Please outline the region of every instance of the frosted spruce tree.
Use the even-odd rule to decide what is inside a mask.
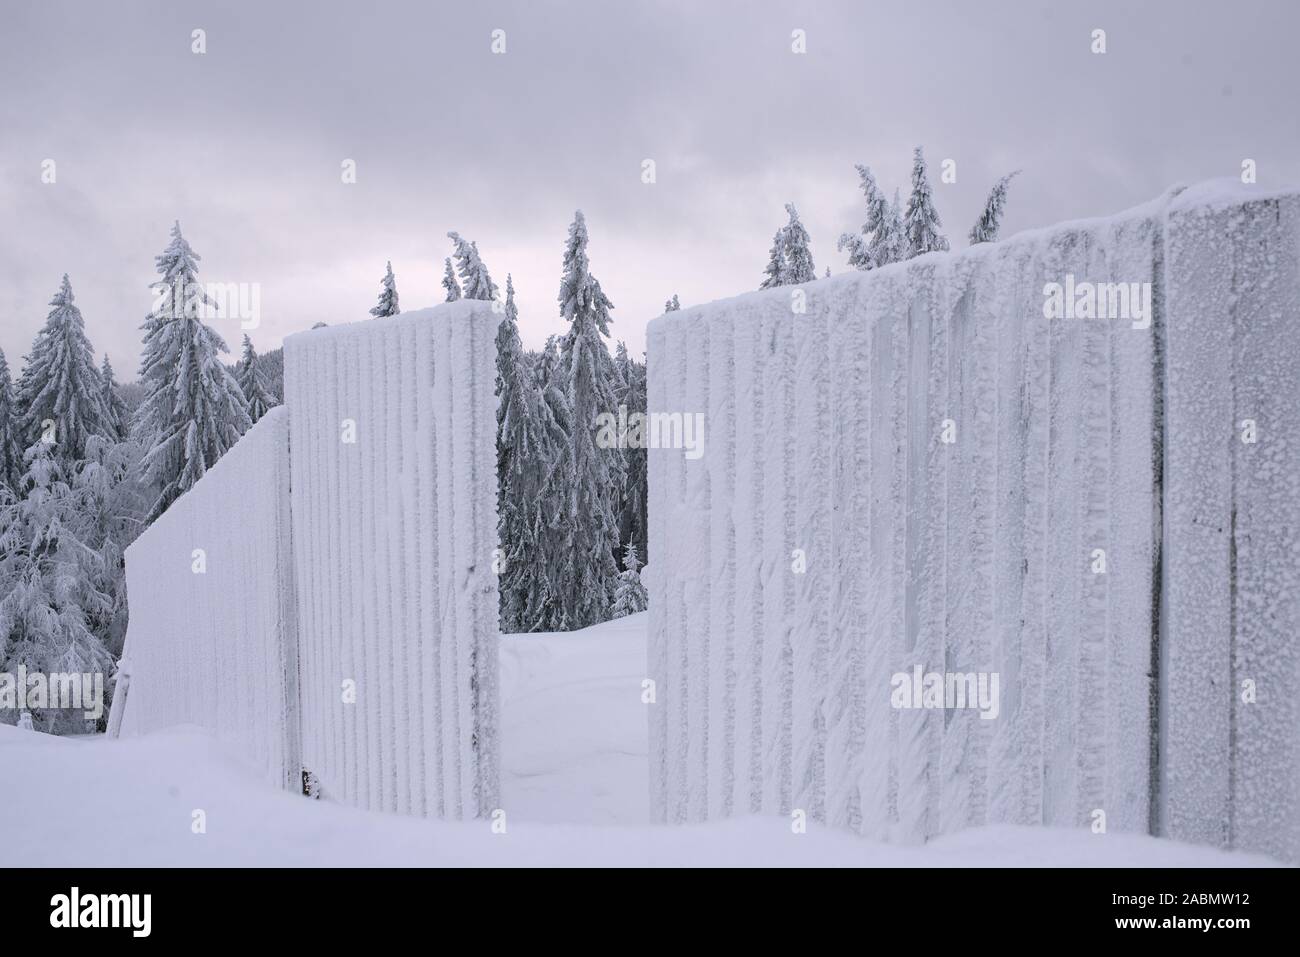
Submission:
[[[121,654],[127,623],[127,601],[123,559],[124,551],[145,527],[144,520],[151,502],[146,489],[137,479],[144,448],[134,435],[115,442],[96,436],[87,443],[86,456],[72,481],[78,512],[78,537],[101,554],[101,576],[93,585],[110,599],[110,606],[106,613],[93,619],[91,628],[115,657]]]
[[[251,425],[242,389],[219,357],[228,350],[222,337],[200,320],[202,308],[213,303],[197,280],[199,258],[185,240],[177,222],[167,249],[155,259],[160,278],[154,285],[160,292],[153,311],[143,323],[144,339],[140,375],[144,396],[136,413],[135,430],[147,450],[141,464],[145,480],[158,491],[146,518],[151,523],[180,495],[193,486]]]
[[[44,326],[36,337],[15,391],[15,404],[21,411],[18,432],[20,445],[26,447],[39,440],[53,445],[55,454],[67,465],[83,457],[87,440],[93,435],[110,436],[114,434],[109,411],[104,405],[102,384],[93,360],[93,350],[85,332],[83,316],[74,303],[74,295],[66,273],[59,290],[50,303],[51,309]]]
[[[381,289],[376,306],[370,309],[371,316],[375,318],[382,318],[400,314],[399,298],[395,283],[395,278],[389,261],[386,265],[386,274],[381,280]]]
[[[79,538],[78,525],[82,518],[79,500],[67,481],[65,467],[53,444],[38,439],[25,451],[25,471],[20,481],[21,497],[0,507],[0,672],[15,673],[21,664],[30,672],[109,673],[114,660],[94,630],[95,623],[105,621],[112,613],[112,600],[96,586],[104,577],[103,558],[96,548]],[[32,713],[35,728],[52,733],[75,733],[95,730],[79,710],[38,709]],[[17,720],[17,712],[0,710],[0,721]]]
[[[624,569],[619,575],[616,586],[613,613],[614,619],[643,611],[648,607],[648,595],[640,576],[640,563],[634,543],[630,542],[626,545],[623,561]]]
[[[503,633],[513,633],[527,630],[520,624],[528,598],[521,594],[517,582],[523,564],[536,549],[535,529],[530,520],[530,503],[519,498],[530,472],[535,474],[535,466],[528,463],[537,456],[532,441],[533,411],[529,406],[532,395],[525,377],[522,344],[518,334],[517,315],[512,278],[508,273],[504,317],[497,327],[495,393],[497,397],[496,436],[498,493],[498,545],[501,550],[498,570],[500,627]]]
[[[111,432],[107,437],[115,441],[123,441],[129,430],[129,415],[125,403],[121,397],[109,357],[105,353],[100,369],[100,376],[103,401],[107,412]]]
[[[539,461],[542,465],[538,515],[540,559],[527,567],[536,570],[528,588],[529,602],[526,617],[534,631],[564,631],[570,628],[568,608],[569,585],[574,573],[573,524],[568,518],[572,453],[571,429],[572,419],[568,393],[568,381],[556,336],[551,336],[533,362],[533,381],[539,401]]]
[[[617,340],[613,362],[616,374],[616,380],[614,386],[617,401],[621,406],[625,401],[626,393],[630,380],[632,362],[625,341]]]
[[[10,371],[4,353],[0,349],[0,485],[16,493],[23,470],[22,450],[19,441],[18,411],[15,406],[14,390]]]
[[[807,232],[800,221],[794,205],[788,202],[785,206],[789,219],[787,225],[777,230],[774,236],[760,289],[797,284],[814,280],[816,276],[809,244],[810,240]]]
[[[868,251],[868,238],[862,234],[843,232],[837,241],[837,251],[842,251],[848,250],[848,264],[854,268],[861,270],[868,270],[875,267],[876,263]]]
[[[969,233],[969,240],[972,245],[987,242],[993,242],[997,239],[1005,206],[1009,183],[1021,170],[1016,170],[998,179],[993,188],[980,217]]]
[[[249,336],[243,335],[241,359],[237,365],[235,375],[246,401],[250,423],[255,423],[271,408],[279,404],[279,399],[269,390],[265,381],[265,376]]]
[[[787,269],[784,249],[785,245],[784,234],[784,228],[776,230],[769,253],[769,260],[764,272],[764,278],[760,285],[760,289],[774,288],[786,284]]]
[[[563,258],[563,276],[558,297],[562,316],[571,324],[561,346],[572,418],[569,504],[564,517],[571,531],[573,571],[566,581],[569,627],[582,628],[608,619],[617,571],[615,559],[618,537],[614,500],[624,472],[621,449],[603,449],[596,444],[597,416],[603,412],[617,414],[617,398],[613,385],[616,375],[604,338],[608,337],[611,303],[590,271],[587,253],[588,234],[584,216],[579,209],[571,225]]]
[[[889,208],[888,226],[881,250],[881,255],[888,258],[884,264],[905,261],[909,256],[909,243],[904,223],[899,190],[895,189],[894,196]]]
[[[498,523],[498,540],[501,550],[499,580],[501,630],[506,634],[536,630],[546,600],[548,577],[541,540],[545,531],[544,488],[548,470],[556,451],[545,430],[544,413],[518,334],[517,313],[512,278],[508,274],[504,317],[498,326],[496,340]]]
[[[647,538],[648,469],[647,449],[632,446],[625,452],[626,472],[621,495],[618,527],[621,541],[626,541],[635,546],[639,555],[646,555]],[[628,416],[647,413],[646,364],[631,358],[625,374],[627,386],[619,401],[627,407]]]
[[[789,222],[783,231],[784,249],[784,258],[786,269],[784,284],[798,284],[812,281],[817,278],[810,247],[810,237],[799,218],[794,204],[788,202],[785,207],[789,217]]]
[[[679,311],[681,307],[677,294],[675,292],[672,297],[665,302],[664,312]]]
[[[448,232],[447,236],[452,240],[455,246],[454,254],[462,286],[462,294],[465,299],[484,300],[495,300],[499,289],[491,279],[486,266],[481,260],[475,243],[466,241],[457,232]]]
[[[922,148],[918,146],[914,151],[914,161],[912,175],[912,190],[904,220],[904,227],[908,242],[908,258],[935,251],[947,251],[949,247],[948,241],[941,233],[942,223],[934,204]]]
[[[444,275],[441,283],[446,292],[445,302],[451,302],[457,301],[462,298],[461,290],[450,257],[444,259],[445,265]]]
[[[867,218],[860,233],[842,233],[837,246],[840,251],[849,250],[848,264],[860,270],[869,270],[889,263],[892,242],[890,234],[890,209],[889,204],[869,168],[859,163],[856,167],[860,178],[860,184],[867,206]]]

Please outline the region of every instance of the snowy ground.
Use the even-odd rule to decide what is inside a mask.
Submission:
[[[645,677],[645,613],[573,633],[510,637],[501,641],[502,749],[502,801],[512,820],[549,823],[641,825],[649,820],[647,707],[641,703],[641,683]]]
[[[485,822],[454,824],[363,812],[276,792],[238,762],[232,752],[198,729],[184,728],[121,741],[55,738],[0,725],[0,762],[6,784],[0,824],[0,866],[225,865],[301,866],[648,865],[1120,866],[1268,865],[1268,858],[1222,852],[1139,836],[1056,829],[987,827],[945,837],[920,848],[879,845],[815,826],[799,836],[780,818],[748,818],[691,827],[647,827],[646,730],[639,685],[644,673],[644,614],[576,633],[503,639],[503,801],[508,813],[506,834],[494,834]],[[192,833],[194,810],[206,813],[206,833]]]

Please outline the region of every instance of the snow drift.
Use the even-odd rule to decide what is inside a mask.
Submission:
[[[177,500],[126,552],[126,576],[131,618],[118,678],[129,673],[129,693],[115,698],[111,722],[127,735],[186,723],[205,727],[233,746],[281,788],[300,788],[295,596],[289,506],[288,409],[276,408],[267,413],[195,486]]]
[[[658,693],[651,715],[651,805],[654,818],[678,823],[757,811],[805,814],[877,838],[916,841],[983,823],[1078,825],[1157,833],[1300,859],[1300,757],[1295,732],[1300,681],[1294,637],[1299,630],[1300,450],[1284,414],[1300,407],[1300,196],[1211,186],[1180,191],[1113,218],[1070,223],[998,243],[669,313],[648,327],[649,411],[707,414],[706,454],[694,462],[677,450],[650,453],[650,672]],[[996,719],[973,708],[894,707],[892,676],[922,672],[999,676]],[[1047,318],[1045,287],[1054,282],[1070,293],[1068,318]],[[1084,288],[1111,318],[1085,318]],[[1260,423],[1258,442],[1241,442],[1244,418]],[[1254,704],[1241,699],[1245,680],[1259,689]]]
[[[497,806],[499,783],[498,740],[497,581],[492,567],[496,538],[494,339],[498,318],[489,301],[464,300],[430,309],[294,335],[285,341],[285,400],[291,411],[291,492],[297,589],[300,599],[300,648],[303,762],[333,799],[364,808],[452,818],[485,816]]]

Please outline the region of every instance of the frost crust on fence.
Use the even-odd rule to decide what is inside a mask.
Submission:
[[[298,334],[285,341],[286,402],[291,410],[292,507],[300,619],[303,761],[331,798],[363,808],[450,818],[486,816],[498,806],[497,584],[493,564],[496,541],[494,339],[498,317],[489,301],[464,300],[417,312]]]
[[[913,841],[989,821],[1157,832],[1300,859],[1300,746],[1297,737],[1300,529],[1300,449],[1286,416],[1300,406],[1300,198],[1207,187],[1178,191],[1116,217],[1065,224],[972,249],[667,313],[648,327],[649,411],[706,414],[705,455],[692,461],[679,450],[650,451],[650,673],[658,691],[650,712],[652,816],[674,823],[756,811],[806,816],[877,838]],[[996,718],[981,718],[981,708],[895,708],[892,676],[921,673],[997,675]],[[1078,291],[1085,284],[1137,284],[1127,309],[1108,318],[1046,318],[1046,283]],[[1256,445],[1236,438],[1245,417],[1264,423]],[[1242,680],[1258,683],[1257,703],[1241,703]]]
[[[1294,424],[1300,409],[1300,196],[1290,195],[1237,203],[1194,187],[1178,197],[1170,211],[1166,253],[1168,328],[1167,548],[1164,605],[1169,610],[1161,645],[1161,701],[1165,728],[1160,757],[1164,786],[1160,810],[1163,832],[1178,839],[1260,851],[1300,863],[1300,440]]]
[[[300,788],[295,598],[289,496],[288,411],[277,407],[266,414],[191,490],[177,500],[126,552],[126,574],[131,616],[125,645],[123,669],[130,672],[130,695],[113,714],[124,734],[140,733],[180,724],[199,724],[235,746],[281,788]]]

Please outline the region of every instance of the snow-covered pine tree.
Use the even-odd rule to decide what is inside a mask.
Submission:
[[[200,320],[201,308],[213,303],[197,280],[199,256],[188,246],[176,222],[168,248],[155,259],[161,279],[154,286],[165,291],[143,325],[144,341],[139,378],[145,395],[136,413],[135,429],[147,451],[141,463],[145,481],[158,491],[147,518],[151,523],[180,495],[191,487],[250,426],[246,402],[238,382],[221,361],[220,354],[229,351],[222,337]]]
[[[395,278],[389,261],[386,265],[386,274],[381,280],[381,289],[376,306],[370,309],[370,314],[375,318],[389,317],[400,313],[399,298],[395,283]]]
[[[505,634],[531,630],[530,607],[537,600],[531,595],[540,554],[537,509],[546,470],[536,429],[538,424],[537,394],[526,371],[518,328],[512,278],[508,273],[504,316],[497,329],[496,354],[498,518],[498,541],[500,552],[499,593],[500,628]]]
[[[617,571],[615,552],[619,542],[614,498],[623,479],[624,464],[621,449],[603,449],[597,446],[597,416],[603,412],[617,414],[617,398],[613,386],[617,376],[603,338],[608,337],[609,311],[613,306],[590,271],[587,254],[588,232],[583,214],[579,209],[570,228],[563,259],[564,272],[558,297],[562,317],[571,323],[562,345],[562,355],[568,379],[568,396],[572,414],[571,445],[571,485],[566,519],[571,527],[574,568],[569,585],[569,627],[580,628],[608,619]]]
[[[764,271],[764,278],[760,285],[760,289],[774,288],[786,284],[786,277],[788,272],[785,260],[785,252],[784,227],[776,231],[769,253],[769,261]]]
[[[95,435],[87,443],[86,456],[72,480],[78,517],[77,530],[79,540],[100,553],[99,578],[92,583],[96,590],[108,597],[110,604],[106,612],[88,617],[88,626],[114,656],[120,655],[125,637],[128,610],[123,557],[125,550],[144,528],[144,518],[151,503],[142,484],[136,480],[144,450],[139,440],[132,435],[116,443]]]
[[[78,538],[77,529],[81,516],[77,498],[67,481],[64,466],[53,445],[38,439],[25,452],[25,472],[20,481],[21,497],[0,506],[0,630],[0,672],[14,673],[21,664],[30,672],[108,673],[114,665],[110,654],[91,626],[111,614],[112,600],[96,587],[103,576],[103,559],[98,551]],[[37,728],[54,734],[95,730],[77,710],[40,709],[32,714]],[[8,721],[10,713],[17,719],[16,711],[0,711],[0,720]]]
[[[914,150],[914,162],[912,174],[912,190],[904,220],[904,227],[908,241],[908,258],[935,251],[947,251],[949,247],[948,241],[941,233],[942,223],[934,204],[922,149],[919,145]]]
[[[624,570],[619,574],[615,594],[613,617],[618,618],[644,611],[648,606],[648,595],[645,587],[640,578],[640,564],[635,544],[629,541],[626,546],[623,560]]]
[[[0,349],[0,485],[16,492],[23,470],[22,452],[18,437],[19,433],[18,411],[15,405],[13,385],[10,371],[4,353]]]
[[[1005,206],[1009,183],[1021,170],[1016,170],[998,179],[992,189],[980,218],[972,228],[968,236],[971,245],[987,242],[993,242],[997,240],[1001,219]]]
[[[104,404],[107,411],[111,433],[107,437],[114,441],[122,441],[129,430],[129,415],[125,404],[119,392],[109,357],[105,353],[100,369],[101,386]]]
[[[783,232],[784,244],[784,256],[787,272],[785,279],[785,284],[798,284],[812,281],[817,278],[810,247],[810,237],[798,216],[794,203],[786,203],[785,208],[789,217],[789,221]]]
[[[498,288],[492,280],[487,269],[478,252],[476,243],[467,241],[455,232],[448,232],[447,236],[452,240],[455,246],[454,255],[462,284],[462,294],[465,299],[486,300],[496,300]]]
[[[636,546],[639,555],[646,555],[647,541],[648,465],[646,448],[633,447],[626,450],[627,475],[624,481],[619,520],[620,541],[629,541]],[[621,401],[626,405],[629,418],[636,413],[647,414],[647,387],[645,362],[630,360],[627,375],[628,385]]]
[[[568,379],[556,336],[551,335],[533,363],[533,378],[539,401],[539,462],[543,476],[537,514],[540,560],[530,563],[529,602],[526,615],[531,631],[564,631],[570,628],[568,601],[574,570],[573,523],[568,518],[572,468],[572,414],[568,393]]]
[[[843,233],[839,240],[838,249],[849,249],[849,265],[861,270],[867,270],[887,264],[890,241],[889,203],[867,165],[858,164],[856,168],[860,178],[860,184],[867,206],[867,218],[860,233]]]
[[[681,307],[678,296],[675,292],[672,297],[665,302],[664,311],[666,313],[672,311],[679,311]]]
[[[113,432],[109,412],[104,403],[102,384],[93,360],[93,350],[86,335],[82,314],[74,304],[74,295],[66,273],[58,291],[50,303],[51,309],[44,326],[37,336],[15,391],[15,404],[20,409],[19,440],[24,448],[43,438],[67,466],[83,457],[87,440],[91,435],[111,436]]]
[[[457,301],[462,298],[461,290],[450,257],[444,259],[445,265],[444,276],[442,280],[442,285],[446,292],[445,302],[452,302]]]
[[[616,374],[614,385],[619,414],[630,417],[634,410],[631,398],[637,372],[635,362],[631,359],[625,342],[621,340],[617,343],[613,362]],[[638,491],[633,485],[633,456],[640,450],[629,448],[623,451],[624,469],[623,480],[617,491],[614,507],[620,541],[625,539],[631,524],[632,512],[631,501],[637,498]]]
[[[250,422],[255,423],[271,408],[279,404],[279,399],[271,393],[266,384],[264,374],[260,366],[258,357],[249,336],[245,333],[242,344],[242,356],[236,367],[235,375],[246,401]]]
[[[614,386],[616,399],[619,404],[624,404],[627,390],[630,383],[631,361],[625,341],[618,340],[616,346],[613,362],[617,378]]]
[[[878,262],[877,266],[903,261],[908,258],[909,243],[903,219],[900,191],[896,188],[889,210],[887,231],[881,249],[882,262]]]
[[[861,270],[869,270],[876,265],[868,250],[868,239],[863,234],[843,232],[837,241],[837,251],[842,251],[848,250],[848,264],[854,268]]]

